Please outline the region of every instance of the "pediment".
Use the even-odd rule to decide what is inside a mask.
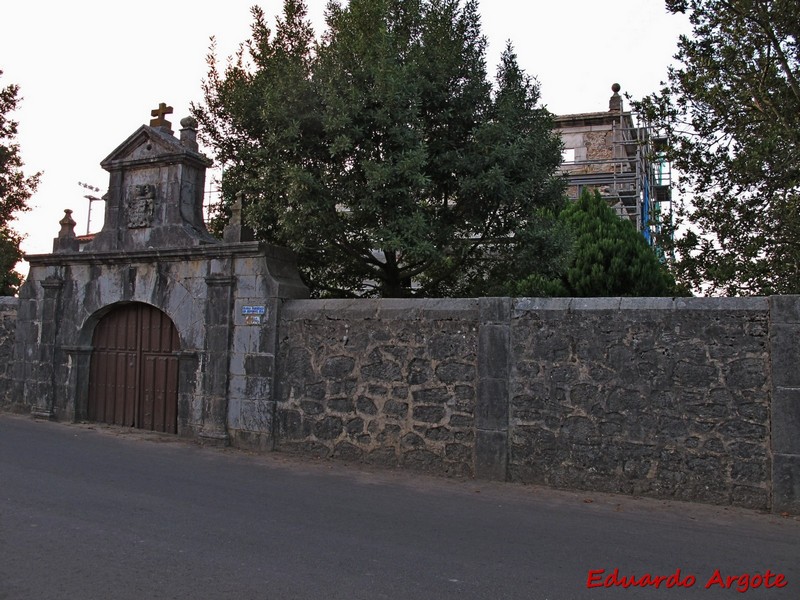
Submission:
[[[171,134],[163,131],[159,128],[143,125],[130,136],[100,163],[105,170],[115,166],[157,162],[167,160],[173,161],[177,157],[184,157],[190,160],[205,162],[209,162],[207,158],[186,148]]]

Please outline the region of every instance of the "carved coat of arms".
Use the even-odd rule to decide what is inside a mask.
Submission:
[[[155,195],[155,186],[148,184],[134,185],[130,187],[127,203],[128,228],[138,228],[151,227],[154,213]]]

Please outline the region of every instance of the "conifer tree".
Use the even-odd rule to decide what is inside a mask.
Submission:
[[[677,292],[674,280],[665,265],[661,263],[653,250],[629,219],[620,217],[602,198],[598,192],[584,188],[579,199],[565,208],[561,216],[572,231],[575,239],[572,260],[564,279],[566,295],[578,297],[649,296],[674,296]]]
[[[316,44],[301,0],[287,0],[273,36],[258,9],[254,11],[253,35],[233,63],[221,74],[212,55],[203,104],[193,109],[206,140],[224,165],[223,196],[228,203],[241,190],[247,198],[245,217],[260,239],[290,247],[298,253],[302,272],[316,295],[472,295],[494,289],[503,278],[528,259],[527,268],[546,263],[561,247],[536,232],[545,222],[538,213],[560,209],[564,187],[556,172],[560,159],[560,143],[548,112],[539,106],[538,85],[521,71],[511,48],[504,54],[496,87],[486,79],[485,47],[476,0],[350,0],[346,6],[331,1],[326,12],[327,30]],[[545,253],[537,263],[524,255],[522,240],[537,236]]]

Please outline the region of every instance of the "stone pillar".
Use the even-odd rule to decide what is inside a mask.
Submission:
[[[73,354],[72,353],[74,385],[71,389],[74,390],[74,417],[75,421],[88,419],[88,415],[87,411],[88,407],[91,360],[93,351],[93,347],[81,347],[74,349]]]
[[[177,434],[183,436],[198,433],[195,429],[196,424],[190,415],[196,392],[197,376],[201,352],[194,350],[185,350],[177,352],[179,377],[178,386],[178,411]]]
[[[25,382],[25,394],[27,399],[33,396],[33,404],[31,410],[31,414],[36,417],[50,419],[55,417],[54,400],[55,347],[58,332],[60,300],[64,282],[61,278],[51,276],[42,281],[43,295],[41,314],[41,331],[39,347],[39,358],[34,381]]]
[[[510,325],[512,302],[511,298],[481,298],[480,303],[478,350],[478,391],[475,416],[476,453],[475,462],[475,473],[478,478],[504,481],[507,477],[509,414],[509,377],[511,362],[511,336]]]
[[[205,356],[203,376],[203,423],[200,437],[212,443],[229,444],[227,425],[230,343],[232,330],[233,292],[235,277],[224,275],[210,275],[205,278],[208,289],[206,303],[205,346]]]
[[[197,141],[197,130],[198,122],[192,117],[186,117],[180,120],[181,125],[180,136],[181,145],[194,152],[198,152],[199,148]]]
[[[800,515],[800,296],[770,297],[770,351],[772,370],[771,422],[772,426],[772,482],[773,490],[772,511],[777,512],[787,512]]]
[[[70,366],[66,388],[69,390],[74,390],[74,397],[67,401],[72,404],[71,409],[74,421],[81,421],[87,419],[88,395],[91,359],[93,348],[90,346],[71,346],[62,348],[69,356],[69,362]]]

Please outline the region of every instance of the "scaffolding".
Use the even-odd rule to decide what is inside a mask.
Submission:
[[[567,178],[570,198],[577,199],[584,188],[596,190],[620,216],[629,219],[652,246],[658,247],[660,237],[668,228],[671,218],[672,168],[666,156],[668,140],[651,126],[630,112],[622,111],[620,102],[620,110],[556,117],[556,123],[563,138],[572,140],[581,139],[581,148],[569,148],[561,169]]]

